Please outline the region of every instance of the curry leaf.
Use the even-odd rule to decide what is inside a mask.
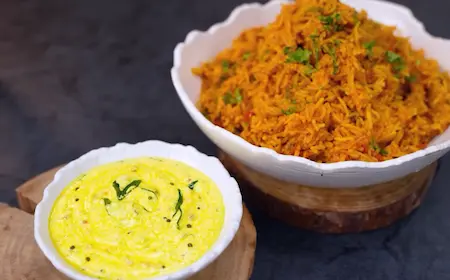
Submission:
[[[115,190],[118,200],[119,199],[121,198],[122,194],[120,187],[120,186],[115,180],[112,185]]]
[[[172,217],[173,219],[177,214],[179,211],[180,215],[177,221],[177,228],[180,229],[179,223],[182,217],[183,213],[181,207],[183,203],[183,197],[182,193],[180,189],[178,189],[178,199],[175,206],[175,211]]]
[[[189,189],[193,190],[195,185],[198,181],[199,180],[194,180],[196,181],[191,182],[188,186]]]
[[[120,186],[115,180],[112,185],[115,190],[118,200],[123,200],[129,193],[140,185],[141,181],[142,180],[135,180],[130,183],[122,190],[121,191]]]
[[[125,187],[122,192],[123,196],[125,196],[129,193],[134,189],[139,186],[142,181],[140,180],[134,180]]]

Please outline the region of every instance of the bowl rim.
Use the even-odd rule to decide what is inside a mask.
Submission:
[[[61,178],[69,173],[72,180],[82,173],[75,168],[89,162],[97,166],[102,165],[97,162],[99,157],[105,157],[112,151],[120,153],[119,159],[111,160],[107,160],[107,162],[114,162],[120,160],[120,158],[136,158],[141,156],[126,157],[131,151],[153,146],[163,147],[170,152],[170,158],[174,160],[182,160],[177,158],[176,151],[184,150],[184,153],[192,156],[196,156],[195,162],[203,162],[202,165],[208,165],[216,175],[212,177],[205,175],[214,180],[223,197],[226,195],[232,198],[228,200],[224,199],[225,214],[224,221],[220,234],[216,241],[211,245],[210,249],[192,264],[174,272],[163,275],[147,278],[145,280],[167,280],[184,279],[197,273],[204,269],[212,262],[222,254],[234,238],[240,226],[243,213],[242,196],[237,182],[229,173],[222,164],[216,157],[207,155],[202,153],[192,146],[165,142],[158,140],[150,140],[132,144],[122,142],[110,147],[104,147],[92,150],[88,152],[64,166],[56,172],[54,178],[47,186],[44,191],[43,199],[37,205],[34,216],[34,237],[37,244],[41,251],[56,269],[72,279],[87,280],[97,279],[80,272],[67,262],[57,253],[53,253],[52,249],[56,250],[54,244],[46,242],[43,237],[49,233],[49,229],[42,226],[42,219],[48,219],[51,211],[45,216],[43,208],[49,205],[50,209],[52,208],[57,196],[53,199],[48,197],[50,193],[60,188],[59,193],[68,185],[61,182]],[[222,177],[221,181],[217,181],[218,177]],[[227,215],[231,216],[227,223]],[[202,169],[193,167],[202,172]],[[152,155],[142,155],[142,157],[150,156]]]
[[[379,162],[351,161],[347,161],[328,163],[319,163],[303,157],[290,155],[281,154],[271,149],[257,146],[232,133],[227,130],[212,123],[203,116],[189,97],[181,81],[179,71],[182,64],[182,55],[184,47],[196,40],[197,37],[210,36],[214,36],[218,30],[225,28],[235,21],[239,14],[251,9],[260,11],[264,9],[291,3],[293,1],[285,0],[272,0],[264,4],[258,2],[241,4],[233,9],[233,10],[225,20],[214,24],[205,31],[195,30],[190,31],[186,36],[184,41],[177,44],[173,53],[173,66],[171,70],[172,81],[177,93],[185,108],[195,121],[193,122],[200,122],[202,126],[239,146],[244,149],[256,155],[271,157],[280,163],[295,164],[300,164],[329,173],[355,168],[374,169],[384,169],[402,164],[449,148],[450,146],[450,140],[445,141],[397,158]],[[386,7],[384,8],[396,9],[413,21],[418,28],[418,32],[428,40],[434,40],[448,43],[450,48],[450,40],[438,36],[434,36],[427,32],[422,22],[417,19],[409,8],[400,4],[379,0],[364,0],[372,5],[378,5]],[[350,3],[358,0],[342,0],[346,4],[351,5]],[[445,131],[450,131],[450,127]]]

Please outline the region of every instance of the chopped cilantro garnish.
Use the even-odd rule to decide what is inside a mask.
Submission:
[[[383,156],[385,156],[389,153],[387,151],[382,148],[380,148],[373,137],[370,140],[369,145],[373,150]]]
[[[402,58],[399,54],[396,53],[391,51],[387,51],[386,54],[386,58],[389,63],[391,63],[395,72],[399,72],[405,67],[404,62]]]
[[[228,72],[228,71],[230,67],[230,62],[227,60],[223,60],[222,63],[222,68],[223,72]]]
[[[227,104],[235,104],[235,100],[232,94],[230,93],[232,92],[227,92],[227,94],[226,92],[222,98],[224,103]]]
[[[234,92],[236,103],[241,103],[242,99],[242,96],[239,88],[236,88],[235,93]]]
[[[326,16],[321,15],[319,18],[325,29],[325,30],[329,31],[331,30],[338,31],[342,29],[342,26],[338,24],[341,18],[341,17],[340,13],[334,13],[334,14]]]
[[[420,60],[416,60],[416,64],[418,67],[421,63],[421,61]]]
[[[283,109],[281,110],[284,115],[290,115],[296,112],[296,108],[295,107],[291,107],[286,110]]]
[[[393,68],[395,72],[400,72],[405,67],[403,63],[399,64],[401,63],[397,64],[395,64],[394,63]]]
[[[373,54],[373,48],[375,44],[375,41],[373,40],[369,42],[363,43],[363,47],[366,49],[367,53],[367,54],[370,58]]]
[[[388,62],[392,63],[396,63],[401,62],[403,61],[400,55],[396,53],[391,51],[387,51],[386,53],[386,57],[388,61]]]
[[[311,51],[299,47],[294,51],[289,50],[288,54],[287,52],[287,57],[286,62],[291,63],[297,62],[300,63],[305,64],[309,63],[309,59],[311,54]]]
[[[241,103],[243,99],[241,92],[239,88],[236,88],[234,92],[235,93],[227,92],[226,92],[222,98],[222,99],[225,104],[229,104],[233,105]]]
[[[319,58],[319,54],[320,52],[318,40],[319,36],[316,31],[315,33],[311,34],[310,37],[312,41],[313,45],[313,51],[315,59],[315,63],[316,69],[318,68]]]
[[[248,60],[251,54],[250,52],[245,52],[242,56],[242,57],[244,61]]]
[[[325,51],[331,56],[333,64],[333,75],[335,75],[336,74],[338,70],[338,66],[336,54],[336,50],[334,46],[331,46],[325,49]]]

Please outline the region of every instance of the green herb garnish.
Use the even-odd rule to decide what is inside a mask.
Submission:
[[[388,152],[382,148],[380,148],[373,137],[370,139],[369,146],[376,152],[377,152],[382,155],[385,156],[389,153]]]
[[[227,104],[234,104],[235,102],[234,103],[234,98],[231,93],[232,92],[227,92],[222,98],[224,103]]]
[[[319,37],[319,35],[315,33],[314,33],[310,35],[311,41],[312,39],[313,47],[313,52],[315,59],[315,65],[316,69],[318,68],[319,58],[320,52],[318,39]]]
[[[288,55],[287,54],[291,52],[291,47],[286,46],[286,48],[285,46],[283,50],[284,54]]]
[[[291,49],[286,53],[287,57],[286,62],[291,63],[298,62],[296,63],[308,64],[311,53],[309,50],[298,47],[295,51],[291,51]]]
[[[104,206],[105,204],[105,209],[108,215],[110,215],[110,214],[107,207],[109,205],[112,203],[110,199],[108,198],[103,198]]]
[[[363,42],[363,47],[366,49],[368,57],[372,57],[373,55],[373,48],[375,44],[375,42],[373,39],[372,41],[364,43]]]
[[[194,180],[196,181],[191,182],[188,186],[189,189],[193,190],[195,185],[198,181],[199,180]]]
[[[286,110],[283,109],[281,110],[284,115],[290,115],[296,112],[296,108],[295,107],[291,107]]]
[[[242,98],[241,92],[239,88],[236,88],[234,93],[236,102],[237,103],[239,104],[240,102],[241,104]]]
[[[234,94],[233,94],[230,92],[224,93],[226,94],[222,97],[222,99],[225,104],[229,104],[234,105],[241,103],[243,99],[241,92],[239,88],[235,89]]]
[[[400,55],[396,53],[391,51],[387,51],[386,54],[387,61],[391,63],[398,63],[403,61]]]
[[[177,202],[175,206],[175,211],[172,217],[173,219],[177,214],[179,211],[180,215],[177,221],[177,228],[180,229],[179,223],[182,217],[183,213],[183,212],[181,208],[182,203],[183,205],[183,197],[182,193],[180,189],[178,189],[178,198]]]
[[[248,60],[251,54],[250,52],[245,52],[242,56],[242,57],[244,61]]]
[[[229,71],[230,66],[230,62],[227,60],[223,60],[222,63],[222,71],[226,73],[227,72]]]
[[[421,61],[420,60],[416,60],[416,64],[418,67],[421,63]]]
[[[320,17],[319,15],[319,19],[323,25],[325,29],[325,30],[329,31],[331,30],[338,31],[342,29],[342,27],[339,23],[341,17],[340,13],[334,13],[334,14],[326,16],[321,15]]]
[[[123,200],[129,193],[140,185],[141,181],[142,180],[135,180],[130,183],[123,189],[121,191],[120,186],[115,180],[113,183],[113,188],[115,189],[118,200]]]
[[[388,62],[392,64],[394,71],[398,73],[399,72],[405,67],[404,61],[400,55],[396,53],[391,51],[387,51],[386,54],[386,58]]]
[[[331,56],[333,64],[333,75],[335,75],[337,73],[338,69],[338,64],[336,54],[336,50],[334,46],[329,46],[331,47],[325,48],[325,52],[327,53]]]

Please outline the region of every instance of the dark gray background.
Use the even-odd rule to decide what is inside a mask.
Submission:
[[[199,130],[185,112],[174,91],[169,74],[174,46],[192,29],[205,29],[215,22],[224,20],[233,8],[243,0],[56,0],[1,0],[0,5],[0,200],[16,206],[14,188],[29,178],[48,169],[71,160],[92,149],[122,141],[131,142],[154,139],[193,145],[205,153],[214,154],[214,146]],[[450,279],[450,185],[450,156],[441,160],[440,169],[423,206],[410,217],[387,229],[356,235],[328,236],[295,229],[269,219],[251,208],[258,232],[258,241],[253,279],[261,280],[278,279],[284,280],[297,279],[311,280],[332,279],[352,280],[360,279],[431,280]],[[412,9],[434,35],[450,38],[450,0],[397,0]]]

